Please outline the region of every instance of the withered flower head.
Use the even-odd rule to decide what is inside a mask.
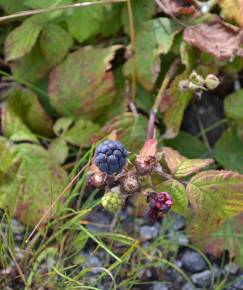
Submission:
[[[144,175],[151,173],[151,172],[153,168],[156,163],[157,144],[157,140],[155,139],[148,139],[145,143],[139,154],[136,158],[135,163],[136,168],[139,174]]]

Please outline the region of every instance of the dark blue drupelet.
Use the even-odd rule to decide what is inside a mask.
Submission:
[[[101,171],[106,173],[109,175],[111,175],[115,173],[120,173],[125,165],[127,160],[127,156],[128,154],[126,150],[122,144],[118,141],[107,140],[100,144],[97,148],[95,152],[95,164]]]

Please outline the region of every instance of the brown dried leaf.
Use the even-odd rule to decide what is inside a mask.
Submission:
[[[218,0],[218,3],[222,10],[222,13],[225,18],[229,20],[233,20],[234,22],[238,24],[242,27],[243,25],[243,0]]]
[[[225,60],[230,60],[240,53],[240,46],[242,42],[243,36],[243,31],[237,27],[229,24],[220,20],[221,19],[216,18],[215,20],[209,23],[205,23],[196,25],[192,27],[189,27],[184,30],[184,40],[188,42],[191,45],[196,47],[200,50],[208,53],[212,55],[220,61]]]
[[[137,156],[135,162],[137,170],[142,174],[145,174],[150,173],[156,161],[157,145],[157,139],[150,139],[146,141],[143,147]]]
[[[214,162],[212,159],[188,159],[180,154],[179,152],[168,147],[163,147],[163,150],[164,158],[170,171],[175,177],[179,178],[190,175],[199,171]]]
[[[155,158],[156,157],[157,149],[157,139],[150,139],[146,141],[144,145],[139,154],[139,156],[146,159],[150,159],[151,157]]]
[[[192,0],[161,0],[161,6],[163,6],[163,8],[161,7],[164,12],[170,15],[172,14],[175,15],[193,15],[197,14],[198,10],[197,9],[194,1]]]

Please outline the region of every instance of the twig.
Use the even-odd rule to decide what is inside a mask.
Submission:
[[[172,78],[176,72],[178,66],[180,62],[177,58],[172,64],[167,73],[162,83],[162,85],[159,91],[153,106],[150,113],[150,117],[147,130],[147,140],[150,139],[152,139],[154,136],[154,125],[157,114],[159,110],[160,105],[162,101],[163,96],[166,89]]]
[[[17,18],[22,17],[39,14],[46,13],[54,11],[69,9],[74,8],[79,8],[89,6],[97,5],[102,4],[119,3],[123,2],[127,2],[129,0],[102,0],[100,1],[88,2],[78,3],[53,7],[46,8],[33,10],[26,11],[22,11],[17,13],[1,17],[0,18],[0,22],[4,22],[3,21]]]
[[[131,43],[132,57],[132,84],[131,99],[132,103],[135,99],[136,95],[136,60],[135,41],[135,36],[134,21],[132,9],[131,0],[127,0],[127,5],[129,21],[129,27]]]
[[[167,14],[174,20],[179,24],[183,26],[185,28],[189,27],[188,26],[176,17],[174,14],[167,10],[163,3],[162,4],[160,0],[155,0],[156,4]]]

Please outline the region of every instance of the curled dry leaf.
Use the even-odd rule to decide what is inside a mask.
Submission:
[[[88,173],[88,184],[95,187],[100,187],[104,185],[105,183],[105,173],[101,172],[97,166],[93,162],[90,166]]]
[[[237,55],[241,54],[241,49],[240,47],[243,41],[243,31],[237,27],[229,24],[220,20],[221,19],[216,18],[215,20],[209,23],[205,23],[186,28],[184,32],[184,40],[193,46],[204,52],[206,52],[212,55],[216,58],[221,61],[226,60],[231,60]]]
[[[195,3],[194,0],[162,0],[160,1],[161,5],[160,6],[163,11],[168,14],[179,15],[194,15],[198,13],[198,11]]]
[[[154,137],[153,139],[148,139],[145,143],[139,154],[136,159],[136,162],[135,160],[136,167],[139,173],[144,174],[151,172],[152,169],[156,161],[157,145],[158,142],[157,141]]]

